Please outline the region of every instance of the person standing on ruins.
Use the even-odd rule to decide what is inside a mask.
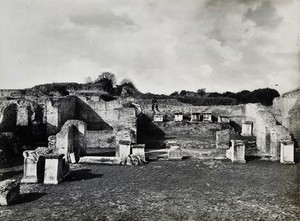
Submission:
[[[159,112],[160,112],[158,108],[158,103],[155,97],[152,99],[152,110],[155,115],[156,113],[155,109]]]

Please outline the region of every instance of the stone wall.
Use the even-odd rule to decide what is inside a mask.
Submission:
[[[3,97],[8,97],[19,98],[23,98],[25,96],[25,92],[24,90],[10,89],[0,89],[0,98]]]
[[[295,142],[296,147],[299,147],[300,141],[300,88],[298,89],[284,94],[279,98],[274,99],[273,104],[273,111],[276,115],[279,122],[282,122],[282,125],[286,127],[290,132],[292,135]]]
[[[45,106],[46,106],[45,110],[46,114],[47,130],[47,136],[53,135],[57,133],[61,128],[66,121],[70,119],[76,119],[76,97],[74,96],[68,96],[63,98],[57,99],[48,99]]]
[[[0,132],[15,132],[17,119],[17,108],[16,104],[8,102],[3,102],[0,106]]]
[[[270,133],[271,143],[270,147],[271,147],[270,153],[272,157],[276,160],[279,160],[280,158],[280,149],[281,141],[283,141],[292,140],[291,135],[287,128],[281,125],[277,125],[270,129],[271,135]]]
[[[231,120],[235,122],[240,125],[245,118],[245,105],[227,105],[205,106],[194,106],[190,104],[180,102],[174,99],[158,99],[158,107],[160,111],[164,116],[164,119],[169,120],[174,120],[174,113],[179,112],[184,114],[184,118],[190,119],[190,114],[194,112],[199,113],[210,112],[213,116],[213,120],[217,121],[217,116],[229,116]],[[152,99],[139,99],[134,101],[141,106],[143,113],[152,118],[153,117],[152,106]]]

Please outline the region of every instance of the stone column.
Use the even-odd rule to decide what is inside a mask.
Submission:
[[[253,127],[253,122],[249,121],[244,121],[242,124],[242,131],[241,135],[244,136],[251,136],[253,135],[252,130],[253,132],[252,125]]]
[[[44,180],[44,184],[57,184],[63,180],[64,173],[63,168],[64,167],[63,162],[63,158],[64,154],[47,154],[45,157],[45,167]]]
[[[201,114],[199,113],[191,113],[191,121],[200,121]]]
[[[145,144],[136,144],[132,145],[132,155],[135,156],[139,156],[144,162],[145,160]]]
[[[294,164],[294,142],[292,141],[283,141],[281,142],[280,157],[280,163],[285,164]]]

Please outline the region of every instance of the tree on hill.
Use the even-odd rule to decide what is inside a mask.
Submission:
[[[134,89],[136,89],[135,84],[130,79],[126,78],[124,78],[120,83],[120,87],[124,87],[124,86]]]
[[[101,87],[103,91],[105,91],[112,94],[114,86],[116,83],[116,78],[114,74],[109,72],[104,72],[100,75],[99,75],[95,81],[95,84],[100,84]]]

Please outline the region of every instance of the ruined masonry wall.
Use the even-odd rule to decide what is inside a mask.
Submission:
[[[185,116],[190,117],[191,112],[197,112],[201,113],[206,112],[211,112],[214,117],[223,116],[228,116],[231,120],[236,122],[237,124],[241,125],[243,120],[245,119],[245,105],[227,105],[205,106],[193,106],[193,105],[180,102],[174,99],[158,99],[158,107],[161,112],[164,116],[165,119],[172,120],[174,119],[174,113],[178,112],[182,112]],[[153,113],[152,110],[152,99],[139,99],[135,102],[142,106],[141,107],[143,113],[152,118]]]
[[[293,137],[297,148],[300,144],[300,88],[297,88],[299,89],[284,94],[280,97],[279,98],[275,98],[273,102],[273,111],[275,114],[277,120],[284,126],[289,130]]]

